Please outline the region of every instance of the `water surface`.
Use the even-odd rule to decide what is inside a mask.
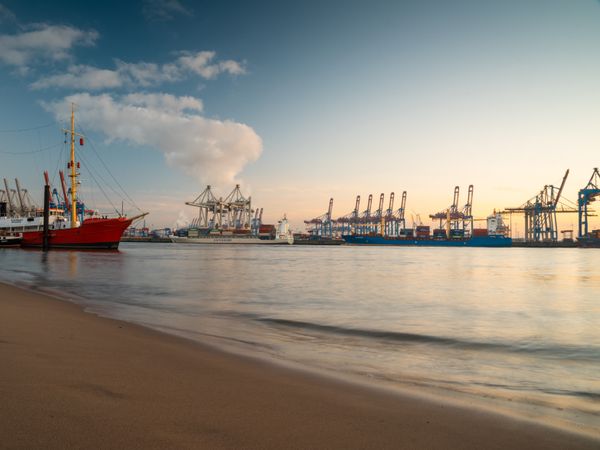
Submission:
[[[441,391],[469,398],[487,398],[528,417],[548,419],[574,429],[597,433],[600,423],[600,252],[594,249],[533,249],[247,246],[124,243],[118,252],[57,251],[48,253],[10,249],[0,249],[0,279],[33,288],[57,292],[85,306],[88,310],[246,353],[254,353],[393,386]]]

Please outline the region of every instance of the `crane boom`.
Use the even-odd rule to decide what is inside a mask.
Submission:
[[[330,198],[329,206],[327,214],[327,220],[330,221],[331,221],[332,215],[333,203],[334,199],[332,198]]]
[[[454,192],[453,203],[451,207],[451,209],[453,212],[457,209],[459,201],[459,186],[455,186]]]
[[[370,217],[371,213],[372,203],[372,198],[373,198],[372,194],[369,194],[367,208],[365,212],[366,213],[366,217]]]
[[[4,183],[6,192],[7,200],[8,205],[10,213],[8,214],[10,215],[14,212],[12,203],[11,194],[7,180],[4,177]]]
[[[24,202],[18,178],[15,178],[15,181],[18,199],[20,205],[21,213],[22,214],[26,213],[25,212]]]
[[[558,203],[561,195],[568,176],[570,171],[568,168],[564,176],[560,187],[555,200],[554,203],[555,208]]]
[[[401,202],[401,206],[399,210],[400,214],[399,220],[404,220],[405,216],[405,209],[407,196],[407,192],[403,190]]]
[[[393,214],[394,198],[395,195],[393,191],[392,193],[391,191],[389,201],[388,214]]]
[[[62,170],[59,173],[61,184],[62,191],[65,205],[65,207],[68,211],[69,207],[69,201],[68,197],[66,184],[64,174]]]

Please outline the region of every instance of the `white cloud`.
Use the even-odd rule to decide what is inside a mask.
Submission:
[[[120,74],[116,71],[104,69],[98,69],[92,66],[80,65],[73,65],[68,68],[68,73],[43,77],[29,86],[33,89],[41,89],[51,87],[56,87],[76,89],[93,89],[116,88],[121,87],[123,84]]]
[[[238,75],[245,74],[246,72],[245,68],[239,63],[233,60],[227,60],[219,62],[219,68],[221,72],[227,72],[233,75]]]
[[[180,68],[172,63],[161,65],[153,63],[142,62],[136,63],[129,63],[117,60],[117,70],[126,83],[137,86],[148,86],[157,84],[163,82],[172,82],[182,79],[182,74]]]
[[[73,27],[60,25],[36,24],[30,26],[28,31],[10,35],[0,35],[0,62],[20,68],[25,68],[35,60],[62,60],[70,57],[72,48],[76,46],[93,46],[99,35],[95,30],[81,30]]]
[[[138,106],[169,113],[180,114],[186,111],[202,112],[203,108],[203,104],[201,100],[190,96],[177,97],[173,95],[161,93],[157,94],[141,93],[133,93],[122,97],[122,103],[134,106]]]
[[[211,62],[215,56],[215,51],[202,51],[194,54],[187,52],[183,52],[181,56],[177,59],[177,65],[184,69],[189,70],[207,79],[215,78],[219,73],[227,72],[233,75],[245,74],[245,70],[241,64],[232,60],[227,60],[218,62],[211,64]]]
[[[222,73],[228,73],[232,75],[240,75],[246,73],[242,63],[232,60],[215,60],[215,51],[201,51],[196,53],[186,52],[181,52],[174,61],[164,64],[159,64],[146,62],[130,63],[116,59],[116,69],[103,69],[85,65],[73,65],[68,68],[66,73],[47,76],[41,78],[30,85],[31,89],[42,89],[52,87],[63,88],[96,90],[117,88],[126,86],[135,88],[152,86],[167,82],[173,82],[181,80],[192,74],[207,79],[212,79]]]
[[[103,133],[110,140],[115,140],[131,144],[157,148],[163,153],[168,164],[181,170],[187,174],[195,177],[202,183],[212,183],[218,185],[231,184],[247,164],[258,159],[262,151],[262,141],[252,128],[247,125],[228,120],[223,121],[206,118],[197,113],[203,108],[201,101],[192,97],[177,97],[166,94],[153,94],[135,93],[120,97],[107,94],[93,95],[86,93],[80,93],[66,97],[61,101],[43,104],[45,108],[53,113],[57,119],[62,120],[68,117],[71,103],[77,104],[77,121],[87,129]]]
[[[143,15],[147,20],[154,21],[164,21],[173,20],[176,15],[180,15],[191,16],[192,14],[191,10],[183,6],[179,0],[145,0],[142,10]]]

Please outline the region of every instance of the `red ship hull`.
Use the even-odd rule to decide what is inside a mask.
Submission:
[[[116,218],[104,219],[93,218],[86,219],[80,227],[53,230],[49,230],[49,248],[100,249],[117,249],[123,233],[131,224],[134,219],[124,218]],[[33,232],[24,232],[21,244],[24,247],[42,247],[43,241],[43,231],[35,231]]]

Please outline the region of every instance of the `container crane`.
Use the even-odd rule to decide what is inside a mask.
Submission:
[[[428,216],[433,220],[438,220],[439,224],[438,228],[434,230],[434,237],[443,237],[449,239],[455,234],[459,237],[463,237],[458,235],[463,234],[461,231],[460,223],[464,218],[463,213],[458,210],[458,207],[460,192],[459,186],[455,186],[453,196],[453,202],[449,207],[439,212]]]
[[[19,201],[20,209],[20,214],[22,215],[26,214],[26,209],[24,205],[24,202],[18,178],[15,178],[16,189],[18,201]]]
[[[369,193],[367,205],[367,209],[364,211],[359,219],[361,225],[361,229],[359,234],[365,234],[371,231],[369,226],[371,219],[371,212],[373,195]]]
[[[396,233],[397,235],[401,233],[401,231],[406,229],[405,214],[406,208],[407,192],[403,191],[401,199],[401,203],[400,207],[396,212]]]
[[[468,190],[467,201],[463,208],[462,213],[462,226],[463,234],[469,236],[472,234],[473,228],[473,217],[472,212],[473,200],[474,186],[469,184]]]
[[[393,235],[397,235],[397,222],[394,216],[394,200],[395,196],[394,192],[391,192],[390,195],[388,208],[385,215],[385,230],[383,234],[389,236]]]
[[[600,246],[600,230],[589,230],[589,217],[595,216],[592,209],[589,207],[590,203],[596,201],[600,196],[600,173],[597,168],[594,168],[592,175],[586,186],[578,191],[578,241],[584,246],[595,244]]]
[[[377,234],[384,235],[384,213],[383,209],[384,201],[384,193],[380,194],[379,204],[378,208],[372,216],[371,216],[369,221],[371,230]]]
[[[557,213],[576,213],[577,209],[560,201],[563,189],[569,174],[569,170],[567,170],[559,187],[552,185],[547,185],[534,197],[528,200],[522,205],[518,207],[506,208],[504,211],[510,214],[515,213],[523,213],[525,218],[525,242],[557,242],[558,238],[557,225]]]
[[[8,181],[4,177],[5,192],[8,208],[7,212],[7,216],[14,216],[16,211],[15,212],[15,208],[13,204],[13,195],[14,191],[10,189],[9,188]]]
[[[64,207],[65,211],[68,211],[70,206],[70,200],[67,193],[67,188],[65,179],[64,174],[62,170],[60,170],[59,173],[64,202]]]
[[[245,198],[240,189],[240,185],[236,184],[235,188],[231,192],[223,201],[224,207],[226,227],[241,230],[245,230],[250,228],[251,218],[252,218],[251,197]]]
[[[323,237],[327,237],[332,238],[333,236],[334,224],[332,220],[333,205],[334,199],[330,197],[329,206],[327,212],[313,219],[304,221],[308,229],[309,233],[313,236]]]
[[[358,222],[360,207],[360,202],[361,198],[360,195],[357,195],[355,203],[355,207],[353,211],[339,218],[335,221],[337,225],[336,233],[342,235],[347,235],[351,234],[356,231],[355,228]]]

